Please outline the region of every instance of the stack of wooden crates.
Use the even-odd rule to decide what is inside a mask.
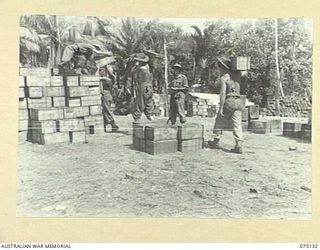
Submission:
[[[42,69],[28,69],[20,68],[19,101],[19,131],[21,140],[27,140],[36,143],[45,144],[65,142],[85,142],[87,134],[99,133],[104,131],[100,91],[100,78],[95,76],[52,76],[52,70],[44,68]]]
[[[217,107],[211,100],[207,99],[198,98],[197,100],[189,101],[187,104],[187,116],[192,117],[192,116],[209,117],[213,117],[216,115],[216,111]]]
[[[133,123],[133,148],[139,151],[145,152],[152,155],[162,154],[169,153],[174,153],[178,151],[183,152],[192,152],[203,148],[204,130],[203,125],[192,123],[188,123],[176,126],[168,125],[163,122],[146,122],[142,123]]]

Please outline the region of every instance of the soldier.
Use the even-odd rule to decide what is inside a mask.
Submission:
[[[102,68],[100,68],[100,75],[104,77],[101,78],[101,83],[100,87],[101,91],[101,96],[102,112],[104,119],[104,128],[106,128],[106,126],[110,124],[112,128],[112,132],[116,132],[120,129],[119,128],[116,124],[113,116],[111,110],[111,104],[113,100],[112,93],[113,82],[110,78],[106,76],[106,71]]]
[[[152,116],[153,102],[153,89],[152,82],[153,78],[150,72],[148,63],[149,61],[149,57],[143,53],[135,54],[134,60],[136,64],[135,69],[134,67],[133,72],[134,98],[132,114],[135,122],[139,122],[141,120],[142,112],[145,114],[148,120],[153,120]]]
[[[234,137],[236,144],[234,149],[231,149],[231,152],[236,153],[242,154],[243,150],[242,149],[243,138],[242,127],[241,118],[242,120],[242,104],[240,96],[240,83],[241,71],[231,70],[231,61],[223,60],[217,57],[218,61],[218,65],[221,77],[220,82],[221,82],[220,97],[220,105],[218,114],[215,123],[213,131],[213,136],[214,140],[209,142],[209,145],[214,148],[219,148],[219,144],[220,138],[222,134],[222,130],[226,130],[229,128],[229,124],[231,123]]]
[[[179,63],[175,63],[172,68],[174,71],[174,80],[169,83],[169,93],[171,94],[170,103],[170,115],[169,119],[173,125],[176,123],[176,119],[177,115],[179,115],[180,121],[180,123],[184,123],[186,122],[185,113],[185,96],[188,91],[188,81],[186,76],[182,74],[182,67]]]

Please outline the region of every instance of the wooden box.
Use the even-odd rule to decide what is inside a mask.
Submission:
[[[246,122],[242,122],[242,131],[244,132],[248,131],[249,127],[249,123],[247,120]]]
[[[32,98],[39,98],[43,97],[43,92],[42,87],[26,87],[26,96]]]
[[[33,76],[50,77],[52,74],[52,69],[50,68],[32,68],[20,67],[19,72],[20,75],[23,76]]]
[[[31,98],[27,98],[27,104],[29,109],[47,108],[53,107],[52,106],[52,101],[51,97],[44,97],[42,98],[34,98],[36,99]]]
[[[23,76],[19,76],[19,87],[25,87],[25,77]]]
[[[90,86],[89,89],[89,95],[100,95],[100,86]]]
[[[23,87],[19,87],[19,98],[25,98],[26,97],[25,94],[25,88]]]
[[[65,86],[79,86],[79,76],[67,76],[64,78],[64,82]]]
[[[80,78],[80,82],[100,82],[100,76],[93,76],[85,75],[81,75]]]
[[[19,120],[28,120],[29,118],[29,113],[28,109],[19,109]]]
[[[65,97],[52,97],[53,107],[64,107],[66,106],[66,102]]]
[[[99,95],[95,95],[93,96],[82,96],[81,99],[81,104],[82,106],[97,105],[101,105],[101,96]]]
[[[67,87],[67,96],[70,97],[75,97],[88,96],[89,94],[89,87],[85,86],[69,86],[71,87]]]
[[[146,141],[147,140],[157,141],[168,140],[177,139],[177,127],[175,126],[171,126],[164,124],[157,124],[155,125],[149,125],[145,126],[144,131]]]
[[[89,114],[89,107],[68,107],[64,108],[64,117],[65,119],[81,117],[88,116]]]
[[[36,76],[27,76],[26,79],[26,86],[32,87],[36,86],[41,87],[49,87],[50,85],[50,80],[51,80],[50,76],[46,77]]]
[[[301,129],[301,139],[311,142],[312,140],[312,126],[309,124],[302,124]]]
[[[149,154],[154,155],[169,153],[176,153],[177,151],[178,146],[177,145],[177,140],[175,139],[171,140],[160,141],[146,140],[145,143],[145,152]]]
[[[27,99],[25,98],[19,98],[19,109],[27,109]]]
[[[64,117],[64,115],[63,108],[46,108],[42,109],[31,109],[30,112],[30,118],[33,120],[39,121],[50,120],[54,120],[63,119]]]
[[[100,105],[91,105],[93,106],[89,106],[89,111],[90,115],[98,115],[102,114],[102,106]]]
[[[29,120],[19,120],[19,129],[17,130],[22,131],[27,131],[28,130],[28,126]]]
[[[60,87],[62,86],[58,87],[47,87],[43,88],[43,95],[49,97],[60,97],[65,96],[65,91],[64,87]]]
[[[97,125],[93,125],[85,126],[85,130],[86,134],[103,134],[105,131],[104,124],[95,124]]]
[[[200,124],[194,123],[186,123],[182,125],[179,125],[178,127],[178,131],[177,136],[178,140],[185,140],[190,139],[203,138],[204,136],[204,126]]]
[[[231,69],[234,70],[249,70],[250,68],[250,57],[239,56],[237,57],[232,57],[231,60]]]
[[[265,134],[270,132],[270,122],[268,121],[252,120],[249,125],[250,127],[250,131],[257,134]]]
[[[198,150],[203,149],[203,138],[196,138],[194,139],[182,140],[178,140],[178,151],[183,152],[192,152]]]
[[[47,133],[53,133],[57,132],[57,124],[55,120],[51,120],[41,121],[30,120],[30,124],[29,129],[33,131],[37,131],[40,133],[46,134]]]
[[[59,132],[65,132],[80,131],[84,131],[85,129],[84,124],[84,120],[80,118],[76,119],[68,119],[58,120],[57,123],[57,128]]]
[[[259,119],[260,108],[259,105],[252,105],[248,107],[249,114],[249,118],[250,120]]]
[[[66,106],[69,107],[80,107],[81,105],[81,99],[78,97],[74,97],[70,98],[66,98]]]
[[[61,76],[51,76],[50,81],[50,86],[55,87],[57,87],[64,86],[63,77]]]
[[[249,109],[248,108],[244,108],[243,110],[242,108],[242,122],[248,122],[249,118]]]
[[[72,143],[82,143],[86,142],[86,132],[84,131],[72,131],[74,132],[69,132],[69,136],[71,144]]]
[[[21,142],[19,143],[24,142],[28,140],[28,131],[22,131],[18,132],[18,141]]]
[[[32,134],[32,141],[41,144],[48,144],[63,143],[70,142],[69,132],[62,132],[50,133],[44,134],[39,131],[35,130]]]
[[[135,137],[133,137],[133,148],[136,150],[140,151],[145,152],[146,143],[144,139],[139,138]]]
[[[282,132],[283,136],[294,137],[301,137],[302,124],[301,123],[285,122],[283,124],[283,128]]]
[[[85,116],[84,118],[84,122],[85,126],[89,126],[93,125],[104,124],[104,120],[102,115],[97,115],[93,116]]]

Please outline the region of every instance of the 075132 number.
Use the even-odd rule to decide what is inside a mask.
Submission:
[[[318,244],[316,243],[303,243],[299,245],[301,249],[318,249]]]

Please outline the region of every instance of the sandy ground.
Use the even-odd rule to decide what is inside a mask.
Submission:
[[[101,217],[179,217],[238,218],[279,219],[311,219],[311,193],[302,189],[301,186],[311,187],[311,144],[287,138],[274,134],[261,135],[245,132],[245,154],[239,155],[230,153],[225,150],[205,149],[186,154],[179,153],[154,156],[133,150],[131,146],[132,141],[131,130],[131,117],[115,117],[122,130],[118,133],[106,133],[102,135],[91,135],[88,143],[47,145],[43,146],[25,142],[19,144],[19,152],[17,206],[17,216],[29,216],[44,217],[48,216]],[[206,131],[206,139],[210,139],[210,132],[213,122],[213,118],[189,118],[189,120],[204,123]],[[231,132],[225,132],[221,145],[227,149],[234,147]],[[289,151],[289,146],[297,146],[297,151]]]

